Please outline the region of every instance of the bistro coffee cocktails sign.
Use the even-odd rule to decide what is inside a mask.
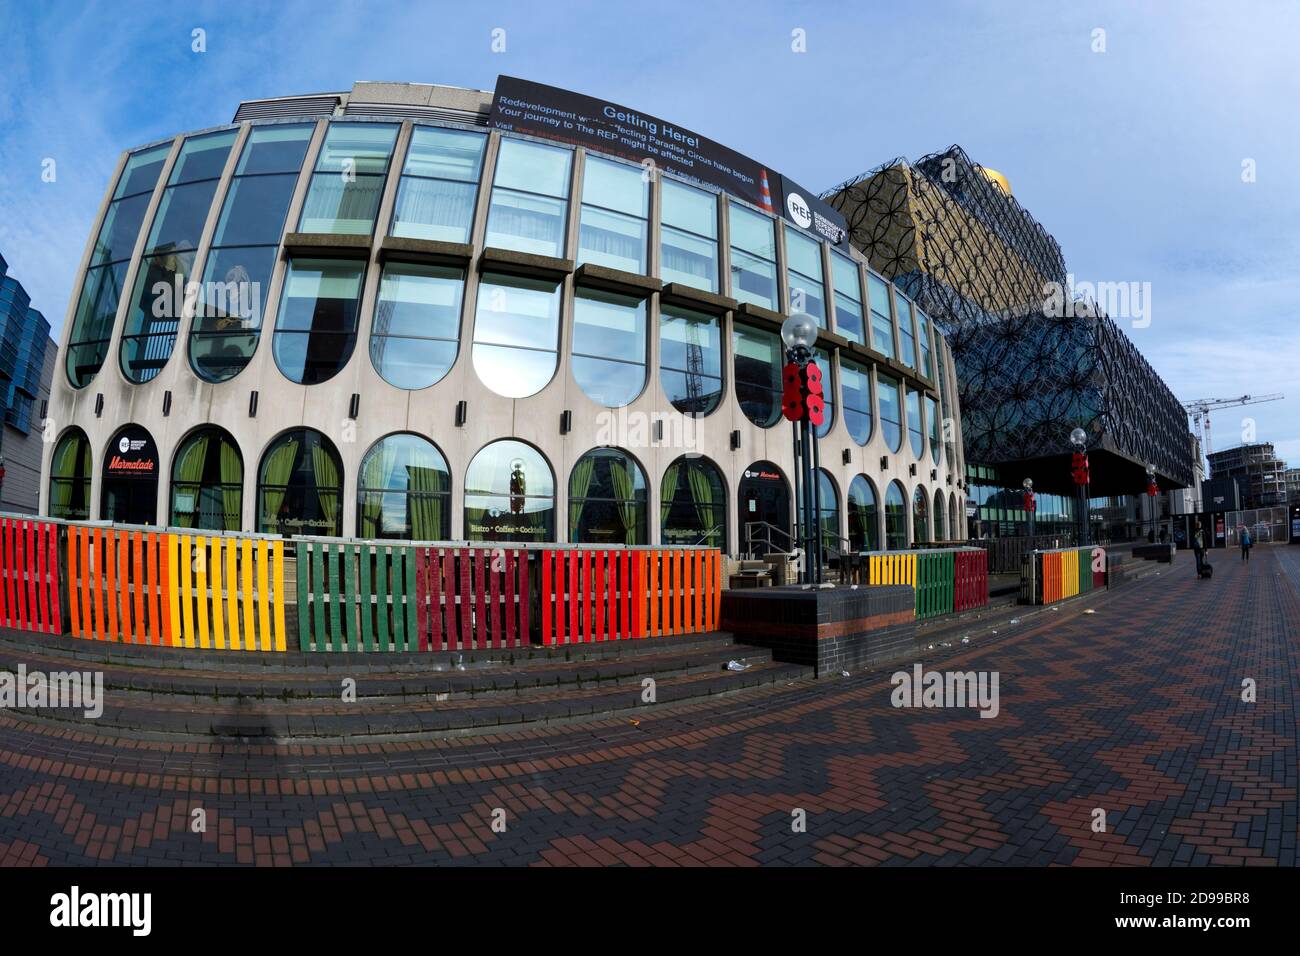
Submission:
[[[796,195],[788,205],[784,191],[788,180],[751,159],[690,130],[607,101],[542,84],[502,75],[498,77],[490,120],[491,127],[594,149],[643,164],[651,160],[656,168],[715,186],[836,244],[843,243],[848,233],[842,214],[808,193]]]

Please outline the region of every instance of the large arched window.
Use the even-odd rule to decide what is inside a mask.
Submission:
[[[646,304],[644,300],[593,289],[579,288],[575,291],[572,348],[572,369],[575,380],[592,401],[610,408],[628,405],[641,393],[647,378],[646,363],[647,359]]]
[[[90,444],[83,430],[74,427],[65,432],[56,445],[51,461],[48,513],[50,517],[71,520],[88,520],[90,516],[92,473],[92,453]]]
[[[927,493],[923,486],[917,486],[914,492],[912,513],[913,517],[913,544],[918,545],[931,541],[929,525],[929,501]]]
[[[163,167],[171,150],[169,143],[130,154],[127,159],[102,222],[80,292],[65,352],[66,374],[73,388],[84,388],[97,374],[107,353],[126,276],[142,224]]]
[[[913,389],[906,387],[906,398],[907,424],[911,449],[916,459],[920,460],[924,458],[925,448],[920,399],[920,393]]]
[[[639,464],[627,452],[614,448],[598,448],[585,453],[574,466],[569,479],[569,541],[576,543],[635,545],[647,543],[647,496],[645,476]]]
[[[745,416],[760,427],[771,427],[781,419],[783,382],[782,342],[778,334],[736,322],[733,328],[733,344],[736,397]]]
[[[159,461],[157,447],[149,432],[140,426],[132,424],[124,427],[114,434],[104,456],[101,489],[100,519],[120,523],[139,525],[153,525],[157,519],[158,466]]]
[[[554,475],[545,458],[533,447],[517,440],[505,439],[488,444],[477,453],[466,471],[464,504],[464,536],[469,540],[512,542],[547,542],[555,540]]]
[[[559,330],[560,286],[555,280],[526,278],[487,273],[480,277],[472,349],[473,366],[481,381],[496,393],[511,398],[524,398],[541,391],[550,381],[556,371]]]
[[[149,382],[161,371],[173,351],[197,251],[212,201],[236,135],[235,129],[187,138],[173,167],[152,224],[137,273],[135,287],[126,316],[120,344],[120,366],[127,380],[137,383]]]
[[[946,526],[946,509],[942,490],[936,490],[934,497],[934,541],[947,541]]]
[[[245,142],[229,188],[206,261],[200,311],[192,321],[189,347],[191,364],[198,376],[206,381],[219,382],[232,378],[247,365],[257,348],[286,217],[314,125],[275,123],[252,128]]]
[[[726,488],[720,470],[710,459],[696,455],[683,455],[665,469],[661,485],[661,543],[665,545],[699,545],[725,549],[727,540],[726,515]]]
[[[358,477],[358,496],[357,533],[361,538],[412,540],[448,540],[451,533],[450,521],[451,491],[450,473],[445,458],[435,445],[419,435],[400,433],[387,436],[372,445],[362,460]]]
[[[433,385],[447,374],[457,358],[465,271],[456,268],[395,262],[390,262],[384,267],[370,338],[370,356],[375,369],[382,378],[398,388],[414,390]]]
[[[259,471],[257,521],[258,532],[268,533],[337,536],[342,534],[342,499],[343,471],[339,456],[332,441],[313,429],[295,429],[281,435],[270,443],[263,455]]]
[[[672,405],[683,414],[706,415],[718,408],[723,390],[720,323],[718,317],[666,305],[661,308],[660,342],[660,361],[661,383]]]
[[[858,475],[851,482],[848,493],[848,532],[850,544],[855,551],[874,551],[880,549],[880,535],[878,505],[875,487],[865,475]]]
[[[949,498],[949,521],[950,533],[954,540],[962,540],[966,538],[966,534],[962,522],[962,515],[959,510],[962,506],[962,502],[959,502],[956,492]]]
[[[361,260],[297,259],[290,263],[273,338],[273,353],[277,366],[290,381],[306,385],[316,384],[332,379],[347,363],[355,346],[359,306],[366,264]]]
[[[789,551],[791,547],[791,500],[789,484],[781,470],[772,461],[759,461],[752,464],[743,472],[738,487],[739,530],[741,550],[761,556],[771,550]]]
[[[825,469],[818,469],[819,517],[818,524],[824,553],[841,552],[844,547],[839,530],[839,496],[837,487],[833,479]]]
[[[224,429],[209,425],[192,432],[178,447],[172,462],[170,520],[177,527],[226,531],[240,531],[242,521],[243,462],[237,443]]]
[[[877,371],[877,387],[882,433],[887,448],[892,452],[900,451],[902,440],[902,420],[901,413],[900,380],[884,374]]]
[[[873,429],[870,370],[866,365],[856,362],[841,355],[840,368],[842,402],[846,428],[855,442],[860,445],[866,445],[870,440]]]
[[[940,464],[940,424],[938,411],[939,407],[937,402],[930,396],[925,397],[925,408],[929,437],[929,442],[932,461],[936,464]]]
[[[885,546],[887,550],[903,550],[907,548],[907,501],[906,496],[900,484],[895,481],[888,485],[885,498]]]

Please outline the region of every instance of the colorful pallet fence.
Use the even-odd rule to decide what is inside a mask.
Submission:
[[[1075,547],[1073,548],[1036,551],[1026,555],[1022,567],[1022,600],[1033,604],[1048,605],[1106,586],[1104,560],[1100,562],[1100,569],[1094,569],[1094,547]]]
[[[904,584],[912,586],[916,592],[915,612],[918,619],[985,606],[988,602],[988,576],[987,551],[975,548],[909,550],[867,553],[868,583],[873,585]]]
[[[105,527],[67,525],[66,538],[68,616],[73,636],[94,640],[190,648],[275,651],[286,650],[284,570],[284,541],[272,538],[214,534],[189,534]]]
[[[59,528],[56,524],[41,520],[5,517],[0,519],[0,625],[11,628],[58,634],[63,630],[60,596]]]
[[[299,649],[306,651],[418,651],[516,647],[528,643],[530,620],[528,552],[519,548],[482,548],[297,538],[297,594]]]
[[[539,566],[540,633],[543,644],[568,644],[705,632],[716,629],[721,602],[722,566],[720,550],[703,548],[655,548],[613,549],[568,548],[536,551]]]

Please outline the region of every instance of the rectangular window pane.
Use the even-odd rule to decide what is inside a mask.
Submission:
[[[713,239],[717,239],[717,211],[716,198],[713,194],[667,179],[662,179],[662,205],[661,218],[663,224]]]
[[[718,289],[717,245],[715,241],[664,226],[661,235],[661,277],[665,283],[678,282],[693,287],[716,293]]]
[[[765,216],[733,203],[729,207],[730,243],[733,248],[740,249],[759,258],[774,261],[776,256],[774,221]]]
[[[777,309],[776,267],[774,262],[757,258],[733,247],[731,256],[732,296],[739,301],[752,303],[773,310]]]
[[[253,128],[244,146],[235,175],[278,173],[296,173],[300,171],[314,127],[309,124],[277,124]]]
[[[908,367],[916,368],[915,340],[912,323],[912,306],[910,301],[900,295],[895,298],[897,310],[901,359]]]
[[[171,149],[171,142],[132,154],[128,158],[119,179],[113,198],[117,199],[145,192],[151,192],[157,184],[159,176]]]
[[[578,262],[594,264],[630,272],[644,273],[646,263],[647,225],[645,220],[585,205],[581,211]]]
[[[509,191],[499,188],[493,190],[487,226],[487,245],[539,255],[561,257],[564,250],[564,232],[567,204],[566,200]]]
[[[157,211],[146,248],[146,254],[158,252],[192,250],[197,248],[210,209],[217,184],[214,179],[190,184],[170,187],[165,191]]]
[[[236,178],[230,186],[214,239],[215,246],[271,244],[278,244],[297,179],[297,173]]]
[[[568,197],[572,154],[570,150],[526,141],[502,138],[495,173],[494,185],[499,188],[512,189],[564,199]]]
[[[820,285],[822,275],[821,252],[821,244],[803,234],[791,229],[786,229],[786,241],[787,265],[789,269],[811,279],[816,279]]]
[[[481,134],[464,131],[430,127],[415,127],[403,169],[403,174],[475,183],[479,180],[486,137]]]
[[[406,177],[400,181],[392,230],[393,236],[459,243],[469,242],[477,193],[477,183]]]
[[[188,138],[184,143],[168,181],[168,185],[175,185],[220,177],[235,139],[236,130]]]
[[[394,125],[359,123],[332,123],[329,128],[316,165],[316,172],[332,172],[342,174],[386,174],[395,141],[398,127]]]
[[[361,175],[351,178],[336,172],[314,173],[299,226],[299,232],[314,233],[367,235],[372,233],[385,182],[385,176]]]
[[[613,162],[588,155],[586,159],[583,176],[583,203],[597,206],[638,218],[646,218],[648,214],[648,183],[643,175],[641,168]]]

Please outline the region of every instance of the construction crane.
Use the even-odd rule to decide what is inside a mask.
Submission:
[[[1248,394],[1233,398],[1222,399],[1218,398],[1202,399],[1182,403],[1200,437],[1203,451],[1207,458],[1212,453],[1210,412],[1215,409],[1227,407],[1249,405],[1282,400],[1284,396],[1281,392],[1263,395],[1252,395]]]

